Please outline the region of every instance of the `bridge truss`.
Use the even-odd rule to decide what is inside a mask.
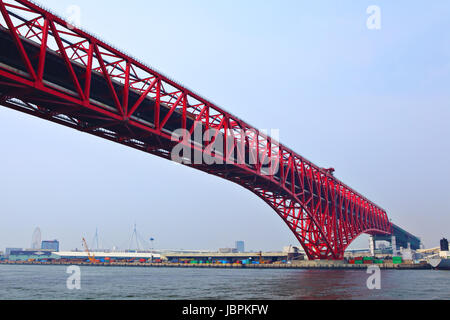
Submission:
[[[334,177],[331,172],[319,167],[252,126],[141,62],[86,32],[72,26],[58,16],[30,1],[24,0],[0,0],[0,105],[171,160],[174,147],[180,144],[180,139],[173,139],[173,132],[183,128],[188,134],[215,132],[209,141],[195,141],[191,138],[181,140],[182,144],[195,152],[205,153],[223,161],[211,164],[188,162],[183,164],[238,184],[254,193],[272,207],[298,239],[310,259],[342,259],[345,250],[357,236],[363,233],[385,235],[391,234],[392,226],[385,211]],[[209,145],[221,140],[223,153],[212,150]]]

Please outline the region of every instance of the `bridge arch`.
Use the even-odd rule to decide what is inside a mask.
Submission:
[[[331,171],[319,167],[232,114],[139,61],[84,31],[71,27],[61,18],[27,0],[0,0],[0,48],[0,105],[106,139],[170,160],[174,147],[181,143],[172,137],[175,130],[182,129],[192,135],[198,130],[203,133],[211,129],[216,131],[214,139],[223,135],[222,154],[208,149],[209,144],[195,140],[182,142],[194,152],[207,153],[222,158],[223,164],[186,163],[186,165],[236,183],[256,194],[275,210],[298,239],[310,259],[342,259],[345,249],[361,233],[391,234],[392,227],[385,211],[334,177]],[[263,163],[277,161],[277,170],[272,171]]]

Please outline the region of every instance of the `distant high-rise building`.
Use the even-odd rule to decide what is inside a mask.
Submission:
[[[37,227],[34,231],[32,236],[32,240],[31,247],[33,249],[39,249],[39,247],[41,243],[41,231],[39,227]]]
[[[443,251],[449,251],[449,244],[447,239],[443,238],[440,242],[440,250]]]
[[[50,250],[58,252],[59,250],[59,242],[58,240],[55,240],[51,241],[42,241],[41,248],[41,249],[46,250]]]
[[[237,251],[237,252],[241,253],[245,252],[245,245],[244,241],[236,241],[236,245],[235,247]]]

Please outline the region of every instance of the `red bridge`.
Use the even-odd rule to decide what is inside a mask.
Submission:
[[[24,0],[0,0],[0,105],[97,136],[171,160],[173,148],[181,142],[172,137],[177,128],[186,130],[181,143],[187,150],[206,154],[218,161],[211,164],[189,162],[186,151],[180,153],[186,165],[236,183],[256,194],[275,210],[296,236],[310,259],[342,259],[346,248],[362,233],[384,236],[392,234],[392,226],[385,211],[334,177],[331,170],[322,169],[240,119],[135,59],[85,32],[69,25],[62,19],[32,2]],[[215,134],[205,141],[192,140],[189,134],[210,132],[212,128]],[[222,152],[216,150],[210,145],[217,144],[220,140]]]

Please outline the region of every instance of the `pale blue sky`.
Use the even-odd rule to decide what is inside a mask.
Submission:
[[[322,167],[335,167],[337,177],[387,210],[394,222],[424,239],[426,246],[437,246],[440,237],[449,236],[450,218],[450,89],[450,2],[446,1],[232,1],[100,1],[49,0],[40,2],[64,16],[68,5],[77,4],[82,8],[82,26],[204,96],[258,128],[280,129],[280,141]],[[212,249],[234,245],[234,240],[245,240],[248,249],[279,250],[283,245],[295,244],[296,240],[278,216],[257,197],[236,185],[153,156],[0,107],[0,144],[1,156],[0,248],[12,246],[30,246],[33,229],[39,225],[45,239],[60,239],[63,249],[81,248],[81,236],[92,239],[97,226],[105,246],[124,246],[130,238],[134,221],[144,237],[155,237],[155,247]],[[382,17],[382,30],[368,30],[366,8],[370,5],[380,5]],[[360,248],[368,245],[363,236],[353,245]]]

